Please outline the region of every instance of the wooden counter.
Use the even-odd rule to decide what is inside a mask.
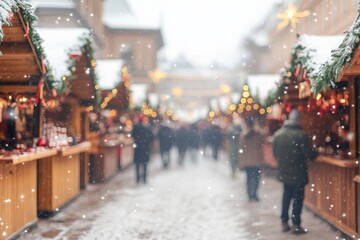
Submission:
[[[1,218],[0,225],[0,239],[4,239],[21,231],[25,228],[37,221],[37,167],[36,160],[51,157],[57,154],[57,150],[46,150],[36,153],[30,153],[14,156],[4,158],[0,158],[0,220]]]
[[[80,164],[81,154],[85,153],[90,150],[91,144],[86,142],[74,146],[62,148],[58,153],[58,154],[50,158],[39,160],[38,165],[38,206],[39,216],[44,217],[52,216],[62,207],[68,203],[80,194]]]
[[[358,173],[359,175],[359,163],[355,160],[341,160],[337,158],[329,156],[319,156],[315,162],[309,162],[309,183],[306,188],[305,199],[305,205],[310,209],[341,231],[350,236],[359,236],[357,229],[358,221],[356,217],[356,209],[357,205],[356,200],[356,194],[355,183],[353,180]]]
[[[89,170],[90,178],[90,183],[99,183],[108,180],[116,174],[118,170],[119,157],[118,156],[118,149],[121,144],[121,140],[112,140],[110,141],[106,141],[98,142],[92,146],[91,150],[90,159],[90,166]]]

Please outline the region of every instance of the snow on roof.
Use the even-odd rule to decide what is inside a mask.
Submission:
[[[132,96],[132,100],[135,105],[140,105],[146,98],[147,93],[148,89],[148,85],[146,84],[131,84],[130,87],[131,94]]]
[[[104,4],[104,8],[103,21],[107,26],[112,28],[131,29],[160,29],[160,19],[159,15],[155,12],[149,10],[152,6],[152,1],[134,0],[130,0],[126,1],[122,0],[107,0]]]
[[[80,42],[80,38],[85,34],[89,33],[89,30],[84,28],[38,28],[39,34],[44,41],[43,46],[47,55],[47,58],[50,64],[53,69],[53,73],[56,80],[60,79],[64,75],[69,73],[67,67],[69,66],[66,62],[69,58],[69,50],[77,46]]]
[[[75,7],[75,3],[69,0],[28,0],[29,4],[31,4],[34,9],[41,8],[73,8]]]
[[[265,100],[269,93],[269,91],[276,88],[276,84],[279,80],[280,76],[276,74],[274,75],[261,74],[259,75],[249,75],[247,79],[247,82],[249,86],[250,93],[254,96],[258,94],[260,95],[258,96],[260,100],[261,101]]]
[[[96,72],[98,77],[98,83],[100,87],[100,89],[105,90],[114,88],[119,81],[120,83],[121,77],[121,69],[123,65],[123,60],[119,59],[105,59],[103,60],[97,60],[96,68]]]
[[[300,45],[306,48],[298,54],[300,55],[305,54],[305,55],[309,54],[310,60],[306,63],[308,67],[314,69],[313,72],[317,72],[322,64],[326,62],[331,56],[331,50],[332,50],[338,47],[343,39],[343,36],[333,35],[335,36],[326,36],[306,35],[300,36],[296,45],[298,46]]]

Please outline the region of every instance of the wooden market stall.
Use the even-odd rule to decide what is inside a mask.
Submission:
[[[86,34],[87,30],[83,29],[60,30],[52,29],[39,29],[40,34],[44,39],[44,45],[49,57],[49,60],[54,67],[54,74],[61,82],[56,96],[46,96],[44,115],[45,121],[43,135],[50,147],[58,149],[58,154],[49,159],[39,161],[38,166],[39,171],[38,176],[39,187],[38,192],[38,204],[39,216],[46,217],[51,216],[56,213],[80,194],[81,187],[84,188],[89,181],[88,166],[91,143],[86,141],[87,128],[89,127],[88,112],[92,110],[96,102],[96,86],[94,74],[94,69],[95,65],[90,65],[93,60],[92,54],[89,52],[91,46]],[[62,36],[71,36],[68,40],[66,45],[63,40],[61,46],[58,42]],[[69,45],[75,46],[77,43],[79,46],[69,50]],[[65,67],[69,71],[60,71]],[[69,53],[65,53],[68,49]],[[55,48],[53,44],[57,45]]]
[[[100,128],[94,136],[93,141],[92,155],[90,161],[90,170],[91,182],[97,183],[105,181],[109,179],[117,173],[118,169],[122,168],[128,165],[132,162],[133,152],[133,141],[129,134],[129,130],[126,124],[127,122],[126,112],[129,104],[128,76],[122,60],[99,60],[97,71],[99,75],[99,85],[101,90],[101,97],[102,101],[100,105],[99,118],[106,127]]]
[[[57,154],[56,150],[39,147],[36,140],[41,130],[41,107],[43,90],[50,87],[45,80],[46,68],[44,62],[43,50],[40,44],[39,37],[35,29],[35,17],[27,5],[21,1],[9,1],[0,5],[0,121],[0,239],[7,239],[37,221],[37,160],[50,158]],[[5,8],[4,4],[9,5]]]
[[[348,81],[330,85],[321,82],[325,77],[327,83],[332,79],[338,79],[333,76],[324,75],[324,69],[329,68],[327,59],[335,57],[331,50],[338,47],[343,39],[335,36],[301,36],[294,48],[290,65],[286,74],[290,80],[287,85],[282,86],[286,96],[282,96],[284,113],[288,113],[294,106],[302,112],[302,125],[312,139],[313,145],[317,148],[319,155],[315,161],[309,163],[309,183],[306,188],[305,201],[306,206],[341,231],[350,236],[359,236],[359,222],[357,212],[358,203],[357,192],[353,179],[359,173],[358,152],[358,135],[357,111],[355,105],[355,92],[354,82]],[[311,93],[311,84],[315,88],[315,93]]]

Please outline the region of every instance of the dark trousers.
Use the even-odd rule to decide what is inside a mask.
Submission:
[[[258,199],[257,195],[258,185],[259,187],[260,173],[260,168],[258,167],[246,167],[245,170],[247,174],[247,192],[249,199],[249,200]]]
[[[166,168],[169,166],[170,162],[170,151],[161,151],[161,155],[162,159],[163,167]]]
[[[136,180],[138,184],[141,180],[143,180],[144,183],[146,183],[147,171],[147,163],[145,162],[141,162],[143,163],[136,163]]]
[[[289,209],[291,201],[293,198],[292,217],[292,223],[295,225],[300,225],[301,223],[301,214],[303,205],[305,186],[303,185],[297,186],[293,186],[284,184],[284,189],[282,203],[282,210],[281,217],[282,223],[287,223],[289,219]]]

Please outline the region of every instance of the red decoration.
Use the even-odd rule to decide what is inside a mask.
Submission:
[[[308,70],[304,69],[303,74],[303,79],[307,79],[307,71]]]
[[[69,57],[71,58],[69,59],[80,59],[78,58],[82,57],[82,53],[80,52],[73,52],[75,53],[70,53]]]
[[[298,65],[295,73],[295,77],[298,77],[299,74],[301,69],[301,65],[299,63]]]
[[[26,31],[24,35],[24,37],[28,37],[29,35],[29,28],[30,30],[29,22],[27,22],[26,25]]]
[[[12,20],[14,16],[14,13],[12,12],[10,12],[8,16],[8,19]]]
[[[44,58],[40,59],[42,60],[42,70],[43,74],[46,74],[47,70],[46,72],[46,66]]]
[[[53,87],[52,92],[52,94],[55,98],[57,95],[57,93],[55,89]]]

